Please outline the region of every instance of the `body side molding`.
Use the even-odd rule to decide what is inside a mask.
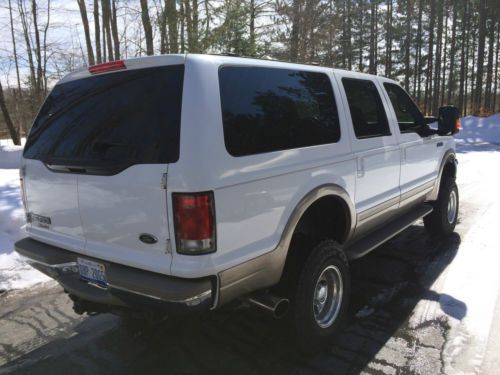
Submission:
[[[306,194],[297,205],[290,215],[278,245],[271,251],[236,266],[220,272],[219,277],[220,286],[218,302],[218,306],[222,305],[239,296],[277,284],[281,277],[284,267],[290,243],[295,229],[301,217],[314,202],[323,197],[330,196],[335,196],[340,198],[345,204],[348,211],[348,232],[346,235],[345,242],[349,239],[353,233],[356,222],[356,215],[354,205],[349,195],[342,187],[332,184],[326,184],[318,187]]]

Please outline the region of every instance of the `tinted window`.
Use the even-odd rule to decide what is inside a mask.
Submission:
[[[330,80],[326,74],[282,69],[247,67],[222,67],[219,72],[220,88],[225,144],[229,153],[234,156],[240,156],[331,143],[337,142],[340,137],[339,121]]]
[[[399,127],[401,133],[416,132],[420,131],[425,124],[423,116],[409,95],[398,85],[389,83],[384,83],[384,86],[387,92],[395,112]]]
[[[175,162],[178,158],[179,152],[180,122],[183,78],[184,69],[183,65],[117,72],[73,81],[57,85],[46,100],[34,124],[25,148],[24,157],[42,160],[50,164],[67,163],[84,166],[121,165],[128,166],[134,164]]]
[[[343,78],[342,81],[346,93],[356,138],[366,138],[391,135],[387,118],[384,107],[377,89],[374,83],[370,80],[366,80]]]

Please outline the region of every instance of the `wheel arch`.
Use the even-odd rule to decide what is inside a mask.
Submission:
[[[429,195],[427,200],[433,201],[437,199],[443,177],[449,177],[456,178],[458,161],[457,160],[455,150],[450,149],[446,151],[444,156],[441,162],[438,174],[438,178],[437,178],[433,189]]]
[[[286,223],[279,242],[275,249],[267,253],[219,273],[219,297],[217,306],[222,305],[235,298],[253,291],[273,286],[279,283],[282,277],[290,246],[295,230],[301,219],[308,209],[321,199],[326,197],[341,200],[349,221],[345,235],[344,241],[347,241],[353,233],[356,222],[356,217],[354,204],[346,190],[339,185],[333,184],[323,184],[311,190],[302,197],[288,216]]]

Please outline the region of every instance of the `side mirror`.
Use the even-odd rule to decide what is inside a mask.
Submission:
[[[438,135],[453,135],[459,132],[460,128],[459,111],[457,107],[453,106],[444,106],[439,108],[438,121]]]

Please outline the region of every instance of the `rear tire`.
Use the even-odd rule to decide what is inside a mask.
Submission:
[[[433,203],[434,209],[432,213],[424,217],[424,225],[427,231],[431,236],[444,238],[452,234],[455,228],[457,221],[459,209],[459,198],[458,189],[454,178],[447,178],[442,182],[437,201]]]
[[[350,277],[349,268],[346,256],[336,242],[327,240],[319,243],[312,251],[300,272],[294,300],[292,316],[300,344],[306,352],[314,351],[340,328],[347,312],[350,292]]]

